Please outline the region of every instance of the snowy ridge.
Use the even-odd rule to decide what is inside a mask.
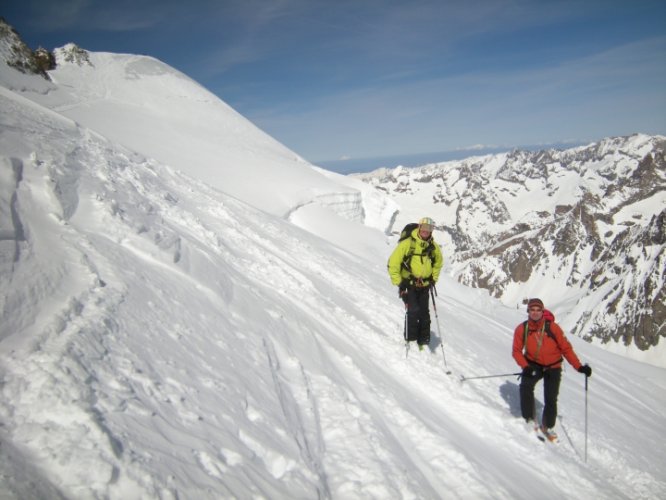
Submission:
[[[563,374],[558,427],[563,443],[550,447],[536,440],[520,419],[515,377],[459,382],[458,375],[490,375],[518,370],[510,356],[512,330],[525,314],[443,276],[436,303],[451,377],[444,373],[440,340],[435,338],[427,352],[405,354],[402,340],[403,308],[386,276],[385,261],[396,240],[310,202],[286,218],[257,208],[260,202],[292,207],[298,204],[256,199],[245,202],[148,155],[133,151],[93,130],[0,86],[0,294],[0,481],[2,498],[164,498],[319,498],[346,499],[423,498],[666,498],[666,449],[654,445],[666,426],[666,390],[664,369],[625,359],[573,338],[578,355],[594,367],[589,394],[588,458],[584,461],[586,403],[583,377],[569,368]],[[279,198],[296,178],[288,176],[271,183],[271,196]],[[392,204],[363,196],[363,206],[379,213]],[[194,156],[200,143],[184,135],[182,146]],[[246,182],[255,171],[231,171]],[[252,152],[252,133],[240,138]]]
[[[23,95],[72,119],[79,123],[136,152],[167,164],[260,208],[284,217],[298,206],[339,200],[341,197],[358,198],[358,193],[317,173],[310,164],[257,128],[214,95],[186,76],[156,59],[146,56],[86,52],[73,44],[54,50],[58,68],[48,73],[53,83],[27,79],[5,72],[5,85],[21,91]],[[334,211],[340,208],[343,214],[357,220],[363,215],[350,209],[350,204],[333,203],[326,207]],[[239,171],[247,171],[249,177],[233,175]],[[278,183],[282,191],[276,194],[272,187]],[[183,147],[183,137],[187,137],[188,147]]]

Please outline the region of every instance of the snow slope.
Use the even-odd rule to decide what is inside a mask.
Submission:
[[[359,204],[358,192],[323,176],[314,170],[310,164],[256,127],[218,98],[185,75],[152,57],[133,55],[83,52],[75,46],[70,45],[56,50],[57,68],[49,73],[53,84],[37,79],[22,79],[22,84],[16,87],[23,95],[72,119],[78,123],[102,134],[111,140],[145,156],[158,160],[273,214],[286,216],[297,207],[315,202],[347,210],[349,204]],[[342,214],[360,220],[358,213]]]
[[[0,86],[0,305],[0,477],[2,498],[332,498],[336,499],[441,498],[664,498],[666,494],[666,450],[660,445],[666,426],[666,380],[664,369],[633,362],[571,338],[580,357],[594,368],[586,399],[583,376],[568,368],[563,377],[558,428],[562,442],[555,446],[537,441],[520,420],[515,376],[460,382],[459,375],[479,376],[517,372],[510,355],[512,329],[525,315],[444,276],[439,286],[437,308],[444,344],[435,336],[429,351],[406,355],[402,341],[403,311],[384,269],[394,241],[333,214],[329,209],[294,211],[299,226],[258,206],[287,206],[278,200],[243,199],[179,171],[171,161],[159,161]],[[261,176],[249,168],[227,172],[238,184]],[[196,156],[198,142],[183,134],[183,148]],[[271,193],[280,193],[289,186],[270,179]],[[308,230],[325,232],[334,244]]]

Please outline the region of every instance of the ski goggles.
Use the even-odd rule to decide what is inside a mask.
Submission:
[[[421,224],[418,228],[422,231],[430,232],[431,233],[434,229],[434,225],[430,224]]]

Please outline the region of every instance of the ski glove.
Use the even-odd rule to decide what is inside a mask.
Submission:
[[[408,291],[407,289],[400,286],[399,289],[399,296],[402,301],[406,304],[408,300]]]
[[[589,365],[585,364],[578,368],[578,372],[582,373],[586,375],[586,377],[591,377],[592,372],[592,368]]]
[[[521,376],[524,377],[535,377],[536,375],[536,370],[534,367],[528,366],[524,368],[523,368]]]

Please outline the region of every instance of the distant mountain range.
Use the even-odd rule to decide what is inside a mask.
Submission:
[[[627,346],[633,345],[643,351],[653,348],[666,337],[666,291],[664,287],[666,272],[666,162],[665,158],[666,136],[637,135],[608,138],[597,143],[565,150],[516,151],[412,168],[381,169],[355,176],[387,194],[406,210],[406,215],[398,214],[392,231],[399,230],[403,222],[417,217],[414,206],[436,219],[443,232],[448,263],[460,283],[485,289],[508,304],[519,304],[528,296],[540,296],[565,316],[570,331],[586,339]]]
[[[391,168],[399,166],[408,167],[419,167],[431,163],[465,159],[473,155],[475,156],[502,153],[515,149],[530,151],[536,151],[544,149],[555,149],[560,150],[582,145],[584,142],[559,143],[534,145],[521,145],[517,147],[501,146],[484,146],[446,151],[386,156],[361,158],[349,158],[333,160],[315,161],[316,164],[322,167],[342,174],[365,173],[381,168]]]

